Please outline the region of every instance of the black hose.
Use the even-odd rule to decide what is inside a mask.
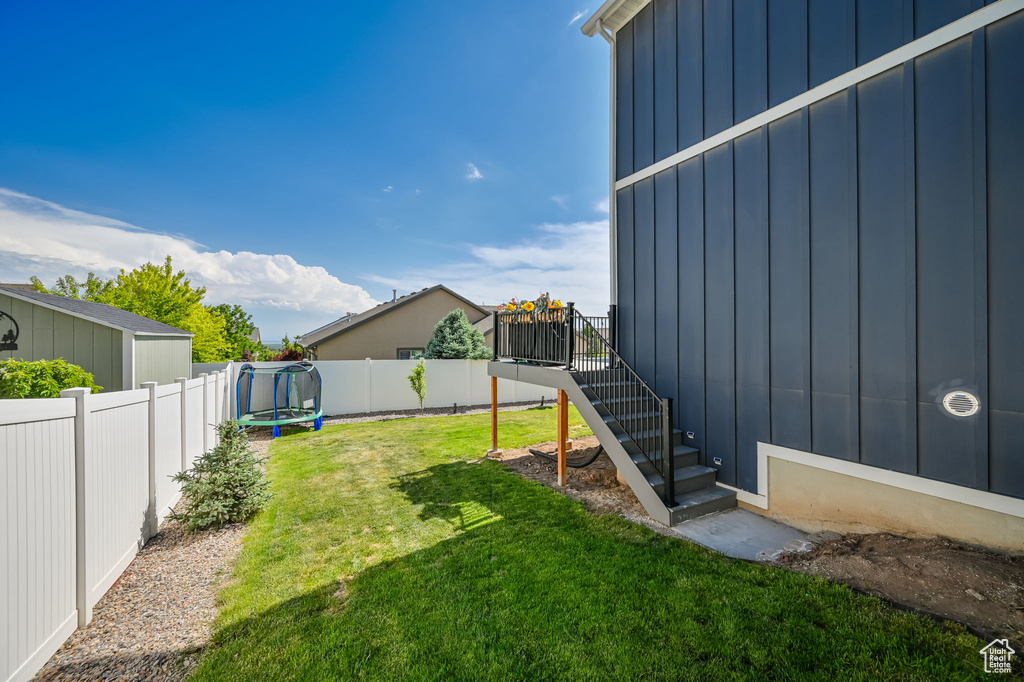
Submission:
[[[593,455],[585,461],[579,462],[573,462],[567,461],[567,466],[571,468],[582,468],[590,465],[595,462],[598,457],[604,452],[604,447],[599,445]],[[529,452],[533,455],[551,460],[557,462],[557,458],[554,453],[550,453],[534,449],[530,449]]]

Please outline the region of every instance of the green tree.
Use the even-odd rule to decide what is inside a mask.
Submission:
[[[240,305],[233,305],[224,303],[212,307],[225,321],[225,335],[228,347],[228,357],[233,360],[241,360],[244,353],[248,351],[257,358],[266,356],[268,352],[267,347],[261,343],[254,342],[251,337],[256,328],[252,320],[252,315],[247,313]]]
[[[188,316],[177,326],[193,333],[192,346],[192,362],[219,362],[224,360],[231,359],[230,345],[226,337],[226,327],[224,319],[213,307],[197,305],[190,310]]]
[[[39,278],[34,276],[29,278],[36,291],[72,298],[103,302],[103,298],[114,286],[114,280],[105,280],[90,272],[84,282],[80,282],[71,275],[58,278],[53,288],[49,289],[44,285]]]
[[[486,359],[492,357],[492,351],[488,349],[482,332],[470,323],[464,310],[460,308],[449,313],[435,325],[432,337],[428,343],[425,356],[429,359]]]
[[[186,326],[190,317],[195,317],[195,309],[201,305],[207,290],[202,287],[193,287],[183,270],[175,272],[169,255],[160,267],[149,262],[127,273],[122,269],[110,291],[104,294],[101,301],[131,312],[195,333]]]

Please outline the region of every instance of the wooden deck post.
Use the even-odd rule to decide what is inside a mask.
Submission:
[[[498,443],[498,378],[492,375],[491,380],[491,448],[488,452],[487,455],[499,454]]]
[[[568,433],[568,397],[564,390],[559,390],[558,395],[557,412],[558,428],[557,441],[558,445],[557,452],[557,471],[558,485],[563,487],[566,483],[567,449]]]

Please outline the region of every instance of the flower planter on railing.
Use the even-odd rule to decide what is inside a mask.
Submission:
[[[571,317],[571,305],[567,308],[559,301],[550,300],[546,295],[539,298],[536,302],[530,301],[520,304],[513,299],[512,303],[500,306],[495,314],[495,356],[548,364],[568,364],[572,350],[571,326],[567,322]]]

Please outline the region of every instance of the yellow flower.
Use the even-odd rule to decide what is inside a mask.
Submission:
[[[506,310],[511,311],[509,312],[516,310],[516,305],[512,303],[510,303],[505,306]]]
[[[528,301],[522,305],[522,307],[525,311],[529,312],[533,310],[535,306],[533,302]]]
[[[559,309],[563,307],[563,306],[562,302],[558,300],[554,300],[549,304],[549,308],[552,309]]]

